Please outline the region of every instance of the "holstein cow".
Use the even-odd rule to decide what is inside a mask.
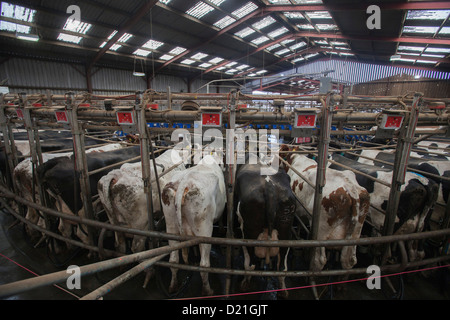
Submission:
[[[143,186],[141,162],[130,164],[125,164],[119,169],[113,170],[99,180],[98,185],[98,192],[100,200],[108,216],[110,223],[131,228],[143,230],[148,228],[147,204]],[[177,150],[168,150],[155,159],[158,177],[170,168],[182,160]],[[185,169],[184,163],[179,165],[159,179],[160,188],[162,192],[165,185],[175,173]],[[144,249],[145,241],[145,237],[134,235],[131,249],[132,252],[138,252]],[[152,199],[154,212],[161,210],[160,205],[160,201],[156,181],[152,185]],[[115,233],[116,241],[115,246],[121,252],[125,253],[126,249],[126,244],[124,235],[120,233]],[[152,180],[155,176],[154,169],[151,162],[151,172]]]
[[[320,218],[318,230],[317,240],[359,239],[364,222],[370,206],[370,196],[366,189],[360,186],[353,175],[348,173],[327,168],[325,179],[325,185],[322,192],[322,198],[320,210]],[[291,185],[292,189],[299,199],[301,199],[309,212],[313,213],[315,189],[305,182],[292,169],[288,168],[287,172],[291,179]],[[288,154],[287,160],[293,168],[306,177],[312,184],[316,184],[317,166],[317,162],[301,154]],[[341,251],[340,256],[341,267],[345,269],[350,269],[357,263],[356,250],[356,246],[347,246],[343,247],[333,248]],[[310,270],[315,271],[321,271],[327,262],[325,247],[316,248],[312,259],[310,263]],[[310,215],[306,215],[307,219],[311,219]]]
[[[296,201],[290,186],[290,178],[282,168],[278,168],[278,171],[272,175],[261,175],[262,164],[246,164],[239,167],[236,173],[236,178],[234,196],[234,201],[235,209],[243,238],[247,239],[270,240],[287,240],[291,239],[291,229],[296,208]],[[270,247],[243,247],[244,255],[244,264],[245,270],[254,270],[256,263],[256,259],[265,259],[265,264],[270,264],[270,257],[278,257],[277,269],[287,270],[287,262],[288,248]],[[241,284],[242,290],[247,290],[249,286],[251,276],[246,276]],[[280,276],[279,280],[281,289],[286,289],[284,277]],[[282,291],[277,294],[282,297],[287,297],[288,291]]]
[[[221,168],[212,155],[206,156],[195,166],[183,171],[175,173],[167,183],[162,192],[162,200],[163,210],[166,222],[166,232],[172,234],[211,237],[213,230],[213,223],[217,221],[221,216],[224,210],[226,202],[226,191],[223,173]],[[200,262],[200,266],[205,267],[210,267],[210,257],[211,245],[204,243],[199,245],[201,258]],[[202,284],[203,282],[202,293],[205,295],[212,295],[213,291],[210,286],[207,272],[201,272]],[[174,292],[177,288],[178,284],[177,277],[177,269],[172,268],[172,277],[169,289],[169,292]],[[179,260],[178,251],[173,251],[170,255],[170,262],[178,263]],[[188,264],[188,250],[184,249],[182,254],[184,262]],[[169,240],[169,245],[177,242]]]
[[[438,184],[438,190],[437,203],[440,205],[436,205],[433,211],[433,220],[436,221],[443,219],[445,212],[445,207],[448,201],[450,190],[450,180],[446,180],[450,178],[450,161],[442,160],[430,160],[427,158],[422,159],[410,158],[408,162],[408,167],[421,171],[420,174],[429,179],[432,180]],[[394,165],[386,164],[385,162],[393,164],[394,162],[395,155],[391,153],[387,153],[380,151],[366,150],[360,153],[361,155],[373,158],[375,160],[369,160],[361,157],[357,160],[364,163],[371,164],[384,168],[392,169]]]
[[[78,215],[83,217],[85,215],[81,198],[79,180],[76,174],[75,169],[73,156],[69,157],[61,157],[50,159],[42,165],[37,168],[38,176],[46,191],[55,201],[55,205],[58,210],[64,213]],[[123,148],[106,152],[98,152],[86,154],[88,171],[99,169],[140,155],[140,147],[135,147]],[[88,176],[91,188],[91,194],[87,196],[94,197],[97,193],[97,184],[101,177],[113,169],[107,169]],[[71,224],[64,223],[60,223],[59,228],[62,233],[67,236],[71,235],[71,228],[66,228]],[[88,240],[85,231],[81,228],[77,228],[76,235],[86,244]]]
[[[34,201],[40,205],[40,199],[38,193],[37,182],[34,183],[34,196],[33,193],[33,170],[31,158],[26,158],[15,167],[13,175],[18,191],[25,200]],[[26,219],[40,226],[45,227],[44,220],[39,216],[34,208],[29,207],[26,214]],[[104,152],[118,149],[122,147],[120,144],[110,144],[105,146],[87,149],[85,153]],[[67,152],[65,153],[42,153],[42,158],[44,163],[54,158],[65,157],[69,158],[72,154],[72,152]],[[32,228],[30,235],[36,234]]]
[[[406,172],[405,181],[401,188],[401,193],[394,232],[396,234],[405,234],[422,231],[426,217],[437,199],[438,187],[436,183],[420,175],[409,172]],[[332,163],[329,167],[337,170],[346,171],[350,174],[354,175],[359,185],[363,187],[369,192],[371,199],[371,204],[379,210],[370,208],[369,213],[370,221],[378,231],[382,229],[385,217],[381,212],[387,209],[387,202],[389,198],[390,188],[357,173],[352,172]],[[360,163],[356,161],[334,153],[332,157],[334,161],[338,162],[386,182],[391,183],[393,174],[392,170]],[[423,258],[424,254],[423,250],[419,250],[413,242],[408,242],[408,252],[411,261]]]

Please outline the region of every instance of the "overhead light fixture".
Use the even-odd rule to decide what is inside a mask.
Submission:
[[[390,61],[396,61],[401,59],[401,55],[393,55],[390,57]]]
[[[133,76],[141,77],[145,77],[146,75],[144,71],[144,68],[142,59],[138,59],[140,60],[141,70],[143,71],[137,71],[136,68],[136,61],[137,57],[135,55],[134,60],[134,65],[133,72]]]
[[[35,34],[17,33],[16,36],[19,39],[29,41],[35,42],[39,41],[39,36]]]
[[[421,75],[419,74],[417,74],[413,77],[416,79],[420,79],[421,77]]]

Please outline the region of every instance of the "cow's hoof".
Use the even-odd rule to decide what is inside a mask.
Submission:
[[[212,296],[214,293],[212,289],[210,288],[203,288],[202,291],[202,295],[205,296]]]
[[[289,295],[287,290],[281,290],[277,292],[277,299],[287,299]]]

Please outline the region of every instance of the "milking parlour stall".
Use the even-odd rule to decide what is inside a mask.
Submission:
[[[105,96],[68,92],[64,94],[2,94],[0,98],[1,160],[1,258],[8,262],[0,277],[0,299],[37,300],[182,300],[170,314],[215,317],[219,315],[274,316],[277,305],[265,300],[349,300],[448,299],[449,241],[450,152],[448,99],[428,98],[417,91],[400,96],[360,96],[332,91],[310,95],[248,95],[236,90],[216,94],[159,92],[151,89],[126,96]]]

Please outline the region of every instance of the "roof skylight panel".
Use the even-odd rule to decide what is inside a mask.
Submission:
[[[194,54],[196,55],[191,56],[192,59],[200,60],[209,55],[204,53],[199,52],[199,53]]]
[[[279,28],[269,33],[268,36],[272,38],[275,38],[289,31],[286,27],[283,27]]]
[[[433,54],[421,54],[421,56],[426,57],[430,57],[441,58],[445,58],[445,55]]]
[[[216,57],[212,59],[207,62],[214,64],[215,64],[219,63],[225,59],[218,57]]]
[[[299,48],[306,46],[306,43],[302,41],[303,42],[300,42],[291,46],[290,49],[290,50],[294,51]]]
[[[299,4],[322,4],[322,1],[320,0],[294,0],[294,3]]]
[[[426,48],[424,47],[409,46],[405,46],[399,45],[398,48],[398,50],[415,51],[422,51]]]
[[[450,14],[450,10],[409,10],[407,16],[406,20],[415,20],[419,19],[426,20],[441,20],[446,19],[449,14]]]
[[[235,68],[238,70],[242,70],[247,68],[251,66],[244,64],[241,65]]]
[[[300,29],[309,30],[314,29],[314,26],[310,24],[297,24],[296,26]]]
[[[163,54],[165,55],[162,55],[159,59],[167,61],[172,59],[173,57],[174,59],[174,56],[167,54]]]
[[[169,52],[169,54],[178,55],[186,51],[188,49],[181,47],[179,47],[179,46],[175,48]]]
[[[186,59],[180,62],[182,64],[190,65],[194,63],[195,63],[195,61],[191,59]]]
[[[260,74],[266,73],[269,71],[265,70],[262,70],[258,71],[255,73],[259,75]]]
[[[238,71],[237,69],[230,69],[225,72],[225,73],[232,74],[230,73],[234,73]]]
[[[442,28],[439,32],[439,34],[450,34],[450,27],[442,27]]]
[[[316,27],[320,30],[336,30],[338,29],[336,25],[332,24],[316,24]]]
[[[262,37],[259,37],[251,41],[253,44],[258,45],[267,41],[270,40],[269,38],[265,36],[260,36]]]
[[[133,54],[136,55],[142,56],[144,57],[148,56],[151,52],[151,51],[140,49],[138,49],[134,51]]]
[[[217,6],[219,6],[226,0],[210,0],[208,1]]]
[[[435,33],[437,30],[438,32],[439,27],[425,26],[404,26],[403,31],[405,33]]]
[[[290,51],[289,49],[285,48],[281,50],[280,50],[274,53],[277,55],[282,55]]]
[[[227,67],[231,67],[237,64],[237,62],[231,62],[226,65],[224,66]]]
[[[245,4],[245,5],[238,9],[232,12],[231,14],[239,19],[240,19],[249,14],[259,8],[258,7],[258,6],[252,2],[249,2]]]
[[[257,31],[255,31],[255,30],[249,27],[246,27],[246,28],[234,34],[237,36],[241,38],[244,38],[249,35]]]
[[[287,44],[295,41],[295,39],[286,39],[288,40],[284,40],[280,42],[282,45],[286,45]]]
[[[291,4],[289,0],[269,0],[269,3],[278,5],[279,4]]]
[[[218,67],[216,70],[220,71],[226,69],[226,67],[222,66],[223,67]]]
[[[91,24],[77,20],[69,18],[68,18],[63,28],[65,30],[74,32],[82,34],[86,34],[92,26]]]
[[[295,63],[306,59],[302,57],[298,57],[300,58],[297,58],[293,60],[292,59],[292,63]]]
[[[328,42],[325,40],[314,40],[315,43],[318,44],[328,45]]]
[[[253,24],[252,26],[256,29],[260,30],[276,22],[276,20],[270,16],[268,16]]]
[[[266,48],[266,50],[270,51],[281,46],[282,45],[278,43],[276,44],[275,44]]]
[[[218,27],[218,28],[222,29],[228,26],[236,21],[237,20],[229,16],[225,16],[225,17],[221,19],[215,23],[214,22],[214,26]]]
[[[57,40],[74,43],[77,44],[84,38],[80,36],[76,36],[63,33],[60,33],[58,36]]]
[[[335,41],[331,41],[330,44],[334,46],[345,46],[348,44],[345,42]]]
[[[160,3],[161,1],[161,3],[166,5],[170,3],[172,1],[170,0],[159,0]]]
[[[213,65],[210,63],[203,63],[198,66],[202,68],[207,68]]]
[[[429,48],[425,49],[425,52],[444,53],[450,53],[450,48],[445,48],[431,47],[427,47]]]
[[[283,13],[287,18],[292,19],[305,19],[305,18],[302,13],[298,12],[283,12]]]
[[[36,10],[31,9],[14,4],[10,4],[6,2],[1,2],[1,16],[2,16],[22,21],[30,22],[34,22],[34,17],[36,13]],[[21,33],[30,33],[31,27],[23,25],[5,21],[0,21],[0,30],[15,31]]]
[[[306,55],[305,54],[304,58],[307,59],[314,57],[320,54],[318,53],[314,53]]]
[[[165,43],[151,39],[145,43],[142,47],[147,48],[153,50],[155,50],[163,45]]]
[[[204,16],[208,13],[214,10],[214,7],[211,6],[201,1],[200,1],[193,7],[186,11],[186,15],[187,14],[195,18],[199,19]]]
[[[312,11],[310,12],[305,13],[309,18],[314,19],[333,19],[328,11]]]
[[[416,63],[420,63],[433,64],[437,63],[436,61],[424,60],[416,60]]]

